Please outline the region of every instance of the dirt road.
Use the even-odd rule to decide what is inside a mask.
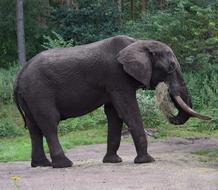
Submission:
[[[82,146],[67,152],[68,157],[74,161],[74,165],[72,168],[64,169],[40,168],[30,168],[30,161],[9,163],[0,163],[0,190],[13,190],[17,189],[22,190],[129,190],[127,189],[142,190],[218,190],[218,163],[201,162],[199,157],[190,153],[198,150],[212,148],[218,148],[218,139],[183,139],[177,138],[173,139],[153,142],[149,144],[149,151],[156,160],[154,163],[138,165],[132,163],[135,156],[134,146],[131,144],[122,144],[119,151],[119,155],[123,158],[123,162],[118,164],[103,164],[101,161],[104,155],[106,149],[106,145],[94,145]]]

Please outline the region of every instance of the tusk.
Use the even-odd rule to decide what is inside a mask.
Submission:
[[[194,117],[204,120],[210,120],[211,118],[207,116],[202,115],[199,113],[198,113],[192,109],[184,102],[180,96],[174,96],[175,101],[178,103],[178,104],[183,110],[184,111]]]

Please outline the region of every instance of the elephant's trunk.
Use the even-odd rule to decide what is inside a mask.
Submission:
[[[191,117],[196,117],[200,119],[207,120],[211,119],[210,118],[210,117],[202,115],[192,109],[192,104],[191,97],[188,92],[187,88],[183,79],[180,73],[181,72],[175,72],[171,77],[168,83],[169,87],[169,93],[172,100],[175,106],[178,110],[178,114],[176,116],[172,116],[169,118],[168,118],[170,123],[177,125],[179,125],[183,124]]]
[[[191,98],[188,94],[187,90],[181,94],[180,92],[179,96],[176,92],[176,94],[169,89],[170,96],[175,106],[178,110],[178,114],[175,116],[173,116],[169,118],[169,122],[172,124],[179,125],[183,124],[192,116],[184,110],[180,105],[177,100],[177,97],[180,97],[190,109],[192,106]]]

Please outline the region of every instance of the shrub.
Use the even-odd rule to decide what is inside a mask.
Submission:
[[[0,103],[13,103],[13,84],[17,73],[20,68],[20,66],[19,65],[14,63],[9,69],[0,69]]]
[[[154,128],[160,126],[162,122],[166,122],[167,121],[162,114],[161,114],[155,99],[154,92],[152,91],[145,91],[139,90],[137,93],[137,98],[139,105],[140,110],[145,126],[148,127]]]
[[[54,31],[52,31],[52,35],[53,33],[54,37],[44,35],[43,37],[45,41],[42,46],[43,47],[46,49],[57,48],[71,47],[74,46],[74,43],[72,39],[71,40],[65,41],[63,37],[59,34]]]
[[[170,9],[160,10],[145,10],[144,18],[136,22],[131,21],[127,23],[125,31],[130,35],[137,38],[146,39],[152,39],[159,40],[168,44],[171,46],[178,58],[182,66],[186,71],[195,70],[202,68],[205,64],[216,64],[218,56],[217,46],[218,42],[218,21],[217,17],[218,13],[218,2],[217,0],[213,3],[206,5],[200,5],[194,1],[184,0],[186,1],[179,1],[175,4]]]
[[[0,124],[0,137],[4,137],[15,136],[18,134],[20,134],[17,127],[13,121],[8,118],[2,118]]]
[[[60,134],[63,135],[76,130],[84,130],[88,128],[101,127],[106,124],[106,118],[104,112],[102,108],[99,108],[99,109],[93,112],[88,114],[81,117],[70,119],[61,122],[59,129]]]
[[[186,73],[184,76],[191,94],[193,98],[193,104],[198,108],[218,108],[218,91],[217,87],[218,81],[218,65],[209,65],[208,63],[207,67],[205,67],[203,71],[191,73]]]
[[[48,33],[46,21],[46,15],[50,12],[48,11],[49,7],[47,2],[43,0],[25,0],[24,2],[25,32],[26,48],[27,60],[34,55],[42,49],[41,44],[43,40],[42,36]],[[0,66],[5,68],[10,67],[10,62],[16,61],[18,59],[17,52],[17,46],[16,23],[16,1],[12,1],[8,4],[8,0],[1,0],[0,3],[0,53]]]
[[[66,6],[59,6],[54,9],[51,14],[50,20],[54,30],[62,36],[66,40],[74,39],[75,44],[84,44],[96,41],[110,36],[119,31],[120,25],[120,18],[119,11],[117,11],[117,8],[113,2],[106,1],[99,1],[97,2],[93,0],[86,0],[77,2],[78,8],[76,7],[70,8]]]

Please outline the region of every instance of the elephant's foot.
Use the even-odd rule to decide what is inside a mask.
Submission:
[[[32,160],[31,163],[31,167],[47,167],[52,165],[50,161],[46,158],[44,158],[40,160]]]
[[[155,160],[153,157],[148,154],[140,156],[139,155],[135,158],[134,163],[138,164],[145,163],[154,162]]]
[[[73,162],[66,157],[64,156],[65,157],[57,158],[52,159],[52,164],[53,168],[61,168],[72,167],[73,163]]]
[[[117,154],[109,155],[106,154],[103,159],[103,163],[117,163],[122,162],[122,158],[120,158]]]

